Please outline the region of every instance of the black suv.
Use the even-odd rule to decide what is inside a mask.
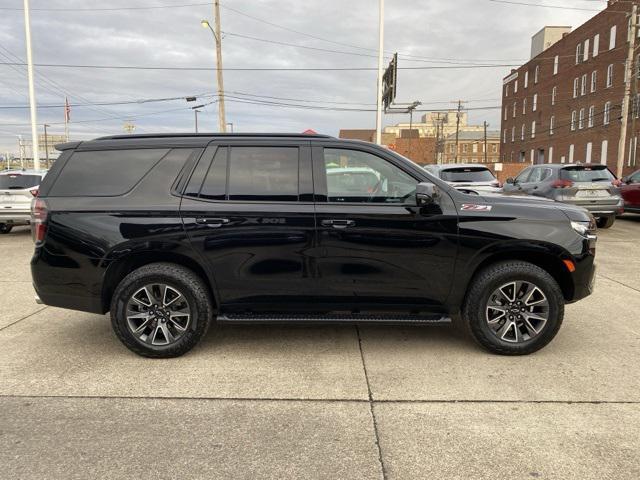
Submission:
[[[371,144],[317,135],[175,135],[116,136],[58,146],[62,154],[45,179],[33,204],[33,229],[36,245],[31,265],[38,300],[48,305],[103,314],[110,310],[114,332],[130,350],[148,357],[174,357],[189,351],[216,322],[345,322],[438,324],[460,319],[477,342],[494,353],[518,355],[534,352],[551,341],[561,326],[565,305],[591,294],[594,276],[595,237],[593,217],[581,208],[534,198],[471,195],[458,191],[395,152]]]

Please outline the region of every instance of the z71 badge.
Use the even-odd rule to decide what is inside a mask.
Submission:
[[[492,210],[492,206],[488,205],[470,204],[462,204],[461,209],[463,211],[475,211],[479,212],[482,211],[486,212]]]

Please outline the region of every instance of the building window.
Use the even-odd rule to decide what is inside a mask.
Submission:
[[[515,126],[512,127],[512,132],[511,139],[512,143],[515,142]]]
[[[574,80],[573,91],[573,98],[577,98],[579,89],[579,78],[575,78]]]
[[[593,47],[593,57],[597,57],[599,53],[600,34],[596,34],[594,38]]]
[[[540,69],[539,66],[537,66],[535,67],[534,76],[534,84],[537,84],[539,80],[539,73]]]
[[[576,123],[577,113],[576,111],[572,111],[571,116],[571,122],[570,127],[571,131],[575,131],[576,129]]]
[[[553,75],[557,75],[558,74],[559,66],[559,57],[557,54],[554,58],[554,64],[553,71]]]
[[[505,97],[508,97],[509,95],[509,85],[508,83],[505,87]]]
[[[537,93],[533,95],[532,111],[536,112],[537,108],[538,94]]]
[[[514,102],[513,107],[513,111],[512,115],[514,119],[516,116],[517,106],[517,102]]]
[[[584,128],[585,110],[583,107],[579,112],[578,129],[580,129],[580,130]]]
[[[603,113],[604,121],[604,125],[608,125],[610,124],[611,106],[611,102],[606,102],[604,108],[604,115]]]
[[[491,147],[492,154],[493,153],[497,153],[498,151],[498,146],[496,144],[492,144]]]
[[[524,141],[525,139],[525,125],[523,124],[521,128],[521,140]]]
[[[576,46],[575,62],[577,64],[581,63],[583,57],[582,50],[582,43],[581,43]]]
[[[533,121],[531,125],[531,138],[535,138],[536,128],[536,121]]]
[[[508,113],[508,109],[506,106],[504,109],[504,121],[508,120],[507,119]]]
[[[466,143],[462,145],[462,153],[468,153],[468,143],[467,145]]]
[[[554,134],[555,122],[555,116],[551,116],[550,121],[549,134],[552,135]]]
[[[602,141],[601,152],[601,164],[605,165],[607,164],[608,148],[608,140],[604,140]]]
[[[591,75],[591,86],[590,90],[592,94],[593,93],[596,92],[597,86],[597,71],[593,71]]]
[[[586,156],[585,154],[586,159],[586,163],[591,163],[592,159],[592,154],[593,146],[592,142],[588,142],[586,148]]]
[[[587,74],[583,74],[581,78],[581,85],[580,92],[581,96],[582,96],[586,95],[587,91]]]
[[[572,143],[569,148],[569,163],[573,163],[574,159],[574,155],[575,147]]]
[[[529,75],[527,70],[525,73],[524,82],[524,88],[528,88],[528,79]]]
[[[525,115],[526,115],[527,100],[525,97],[523,100],[523,107],[522,114]]]
[[[472,152],[474,153],[478,153],[478,144],[474,143],[472,146]]]
[[[606,87],[608,88],[612,86],[613,84],[614,65],[610,64],[607,69]]]
[[[557,90],[557,86],[554,86],[552,90],[552,93],[551,104],[554,105],[556,104]]]
[[[549,149],[549,156],[548,163],[553,163],[553,156],[554,150],[553,146],[550,146]]]
[[[591,128],[594,126],[595,108],[595,106],[590,106],[589,110],[588,119],[588,127]]]
[[[613,25],[610,30],[609,46],[609,50],[610,50],[614,49],[616,44],[617,26]]]
[[[503,131],[503,143],[506,144],[507,142],[507,131],[505,128]]]

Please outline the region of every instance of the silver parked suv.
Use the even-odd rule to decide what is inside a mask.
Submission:
[[[10,232],[15,225],[28,225],[30,222],[30,209],[32,199],[37,195],[39,186],[46,173],[45,171],[25,170],[11,170],[0,172],[0,234],[6,234]]]
[[[612,172],[604,165],[580,164],[546,164],[532,166],[521,172],[515,179],[508,178],[503,188],[505,193],[521,193],[549,198],[561,202],[583,207],[596,217],[598,228],[610,228],[614,223],[616,215],[623,212],[623,201],[619,188],[620,183]]]
[[[428,172],[439,178],[455,188],[459,190],[475,192],[484,192],[499,193],[503,191],[500,183],[493,173],[488,167],[477,164],[437,164],[424,167]]]

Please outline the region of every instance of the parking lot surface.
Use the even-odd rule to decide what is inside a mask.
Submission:
[[[112,333],[108,317],[36,305],[28,266],[33,247],[27,229],[19,228],[0,238],[0,478],[307,478],[390,479],[431,478],[446,479],[515,478],[640,479],[640,216],[625,216],[610,230],[599,232],[597,291],[584,301],[567,306],[564,325],[551,345],[529,357],[490,356],[451,328],[340,326],[225,326],[212,333],[190,354],[174,360],[146,360],[128,351]]]

